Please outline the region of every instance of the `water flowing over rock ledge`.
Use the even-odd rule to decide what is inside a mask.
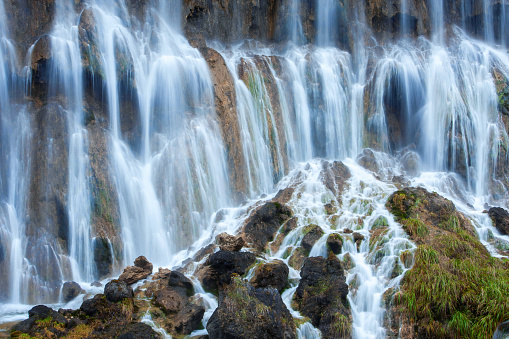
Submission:
[[[378,338],[396,336],[453,336],[491,337],[498,324],[509,318],[499,294],[504,295],[509,238],[506,231],[509,179],[507,148],[509,61],[507,54],[507,2],[498,0],[430,1],[333,1],[327,0],[205,1],[1,0],[0,7],[0,287],[0,323],[23,319],[31,303],[78,309],[81,304],[100,308],[98,324],[112,312],[120,316],[103,335],[158,336],[149,328],[140,324],[125,333],[132,318],[150,325],[160,333],[205,335],[210,321],[209,335],[257,336],[274,331],[273,336]],[[84,311],[65,311],[55,323],[45,318],[58,315],[40,307],[31,312],[39,334],[54,329],[58,336],[68,335]],[[99,296],[103,284],[120,275],[119,280],[134,284],[135,298],[121,307]],[[329,278],[308,276],[321,270],[323,259],[338,275],[338,296],[329,290]],[[229,320],[237,307],[245,318],[271,318],[253,327],[238,316],[238,327]],[[143,254],[157,267],[169,267],[154,276],[145,258],[120,272]],[[223,231],[243,238],[217,238]],[[434,288],[449,283],[438,291],[423,288],[429,281]],[[505,325],[501,324],[496,335],[503,336]],[[89,330],[100,336],[95,324]]]

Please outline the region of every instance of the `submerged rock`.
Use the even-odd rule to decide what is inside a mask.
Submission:
[[[278,291],[274,289],[266,289],[254,288],[248,283],[239,278],[235,278],[232,284],[220,293],[218,307],[214,312],[207,324],[207,330],[211,339],[228,338],[286,338],[284,339],[296,338],[296,331],[292,316],[286,307]]]
[[[287,283],[289,273],[289,269],[287,265],[283,262],[279,260],[274,260],[274,261],[267,263],[259,265],[255,270],[254,275],[250,282],[253,287],[260,288],[272,287],[277,289],[281,293],[283,289]]]
[[[319,328],[324,338],[349,338],[351,335],[351,313],[347,299],[348,291],[348,287],[341,262],[336,256],[332,255],[327,259],[320,257],[307,258],[301,271],[301,280],[294,296],[299,311],[304,315],[310,318],[313,325]]]

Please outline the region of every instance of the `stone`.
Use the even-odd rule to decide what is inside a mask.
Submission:
[[[178,332],[176,333],[187,335],[200,328],[202,324],[201,324],[205,311],[205,307],[202,305],[198,305],[194,303],[188,303],[174,318],[172,321],[173,327],[173,331]]]
[[[494,225],[501,234],[508,235],[509,235],[509,214],[505,209],[498,207],[491,207],[488,212],[488,214],[492,220]]]
[[[127,285],[124,281],[118,280],[113,280],[108,282],[105,287],[104,292],[106,299],[112,302],[117,302],[121,301],[125,298],[133,298],[134,293],[131,287]]]
[[[289,272],[289,268],[283,261],[279,260],[275,260],[264,264],[260,264],[255,270],[254,275],[250,282],[253,287],[260,288],[264,288],[271,287],[277,289],[281,293],[287,283]]]
[[[248,283],[239,278],[235,278],[231,285],[227,286],[225,290],[221,291],[218,302],[218,307],[212,315],[207,324],[207,330],[211,339],[220,338],[296,338],[296,331],[294,322],[279,293],[276,289],[261,289],[255,288]]]
[[[130,266],[126,267],[121,275],[120,274],[119,280],[123,281],[130,285],[148,277],[152,272],[153,266],[143,255],[135,259],[135,266]]]
[[[297,247],[293,252],[291,256],[290,257],[288,262],[291,267],[297,270],[300,270],[307,256],[306,251],[301,247]]]
[[[193,285],[191,280],[186,277],[181,273],[176,271],[172,271],[169,276],[168,286],[172,287],[176,287],[184,289],[187,295],[190,296],[194,294],[194,290]]]
[[[287,234],[296,228],[297,228],[298,224],[298,219],[297,217],[293,217],[286,222],[284,224],[280,230],[280,232],[286,235]]]
[[[245,274],[250,266],[255,263],[256,258],[254,254],[249,252],[220,251],[211,255],[202,269],[200,274],[198,274],[200,280],[205,288],[210,291],[214,291],[221,287],[230,283],[232,274],[243,275]]]
[[[230,235],[226,233],[220,233],[216,238],[216,242],[218,243],[220,250],[227,251],[239,251],[244,247],[245,243],[245,242],[242,237],[237,237]]]
[[[74,282],[66,282],[63,284],[62,291],[62,297],[64,301],[64,302],[68,302],[76,297],[80,294],[82,290],[80,285],[78,283]]]
[[[305,316],[309,317],[313,325],[319,328],[324,338],[348,338],[351,334],[351,313],[347,299],[348,291],[348,287],[341,262],[335,255],[330,255],[327,259],[320,257],[307,258],[301,271],[301,280],[294,296],[299,311]],[[336,330],[340,326],[342,330],[338,336]]]
[[[292,217],[293,213],[288,206],[275,202],[268,202],[255,210],[245,222],[243,232],[248,243],[252,244],[255,249],[263,251],[269,241],[273,240],[275,234],[286,220]]]
[[[159,290],[154,293],[154,302],[158,305],[167,313],[176,313],[182,310],[188,302],[188,298],[185,290],[181,288],[167,287]]]
[[[140,323],[135,323],[127,325],[125,330],[116,338],[118,339],[158,339],[162,338],[160,334],[154,331],[152,327],[144,323],[138,322]]]
[[[357,157],[356,162],[361,166],[368,170],[373,172],[378,173],[379,169],[379,168],[374,152],[370,149],[363,149],[362,153],[360,153]]]
[[[91,286],[96,287],[102,287],[102,283],[98,282],[99,281],[95,281],[91,283]]]
[[[313,224],[305,227],[304,230],[305,235],[302,240],[301,245],[306,251],[310,252],[315,243],[322,237],[324,233],[322,229],[318,226]]]
[[[337,233],[333,233],[328,236],[326,244],[328,249],[337,255],[341,253],[343,242],[343,241],[342,237],[338,234]]]
[[[347,181],[351,176],[349,169],[343,163],[338,161],[330,162],[326,161],[322,161],[322,168],[320,174],[320,178],[324,184],[336,197],[339,203],[341,204],[341,195],[343,191]]]

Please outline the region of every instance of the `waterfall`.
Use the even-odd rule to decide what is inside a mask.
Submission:
[[[23,87],[23,82],[16,73],[18,69],[18,61],[14,46],[9,38],[9,34],[3,0],[0,3],[0,142],[0,154],[1,158],[0,173],[0,258],[0,270],[2,277],[0,281],[4,288],[0,295],[0,300],[6,300],[12,303],[18,303],[22,301],[25,283],[25,276],[23,271],[26,240],[25,234],[26,220],[27,189],[29,172],[30,132],[30,121],[26,105],[15,102],[15,96],[22,95]]]

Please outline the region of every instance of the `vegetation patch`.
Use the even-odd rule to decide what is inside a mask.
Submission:
[[[401,293],[396,293],[393,301],[394,311],[405,315],[417,335],[438,338],[491,338],[499,323],[509,319],[509,304],[506,299],[509,294],[509,260],[493,258],[476,237],[471,224],[461,213],[457,212],[453,204],[435,193],[430,193],[421,188],[407,188],[394,194],[387,201],[387,206],[413,240],[419,245],[415,253],[414,266],[406,274],[401,287]]]

